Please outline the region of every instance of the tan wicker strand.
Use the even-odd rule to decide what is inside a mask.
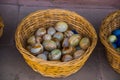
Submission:
[[[2,18],[0,16],[0,38],[2,36],[3,32],[3,28],[4,26]]]
[[[40,10],[32,13],[23,19],[19,25],[18,25],[15,36],[16,46],[17,48],[23,56],[25,60],[32,69],[37,72],[43,75],[44,76],[56,78],[54,77],[66,77],[78,71],[85,63],[89,57],[96,45],[97,41],[97,36],[95,31],[92,25],[85,19],[79,15],[74,12],[68,11],[69,10],[57,9],[49,9],[47,10]],[[28,37],[32,35],[38,28],[43,27],[47,28],[48,27],[55,25],[56,21],[57,22],[59,21],[63,21],[67,22],[70,27],[71,28],[77,30],[80,34],[85,35],[89,37],[90,37],[91,41],[91,45],[87,50],[83,56],[82,58],[77,59],[67,62],[47,61],[45,61],[37,58],[29,53],[25,48],[26,44],[26,39],[27,41]]]
[[[118,28],[120,28],[120,10],[118,10],[110,14],[104,19],[100,28],[100,34],[99,34],[101,41],[105,47],[106,48],[107,56],[108,60],[110,64],[113,68],[113,69],[119,73],[120,73],[120,53],[115,50],[108,42],[107,40],[109,35],[110,35],[112,31]]]

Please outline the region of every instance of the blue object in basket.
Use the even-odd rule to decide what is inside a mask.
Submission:
[[[75,34],[77,34],[79,33],[75,30],[73,30],[71,31]]]
[[[117,39],[116,43],[119,48],[120,46],[120,35]]]
[[[116,43],[112,43],[112,46],[116,49],[117,48],[117,44]]]
[[[120,36],[120,29],[117,29],[113,31],[112,30],[112,34],[116,36]]]

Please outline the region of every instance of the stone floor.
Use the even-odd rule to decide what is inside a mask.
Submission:
[[[0,80],[120,80],[120,74],[117,73],[112,69],[107,60],[106,57],[105,51],[103,46],[98,39],[98,43],[92,54],[89,58],[88,60],[82,68],[76,73],[66,78],[48,78],[41,75],[33,71],[25,62],[23,58],[16,48],[15,45],[14,35],[16,30],[17,26],[24,17],[28,15],[28,14],[37,10],[50,9],[57,8],[70,10],[74,11],[84,17],[90,22],[91,22],[96,30],[97,34],[99,33],[99,28],[101,24],[101,22],[104,18],[106,16],[110,13],[116,10],[120,9],[120,1],[118,0],[114,0],[112,3],[111,0],[100,0],[102,1],[94,0],[0,0],[0,14],[3,18],[5,26],[3,35],[0,39],[0,66]]]

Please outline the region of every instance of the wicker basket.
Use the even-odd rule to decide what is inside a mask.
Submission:
[[[4,26],[2,18],[0,16],[0,38],[2,36],[3,32],[3,28]]]
[[[44,76],[51,77],[65,77],[70,75],[76,72],[83,66],[90,55],[95,47],[97,42],[97,36],[95,31],[93,27],[87,20],[75,13],[70,11],[59,9],[50,9],[46,10],[41,10],[33,13],[28,16],[22,20],[22,21],[19,25],[16,31],[15,37],[16,45],[17,48],[23,56],[25,60],[28,64],[34,71],[38,72]],[[38,59],[34,56],[29,53],[25,48],[26,43],[26,39],[34,33],[38,28],[43,27],[49,27],[54,25],[54,24],[59,21],[63,21],[67,22],[70,27],[78,31],[80,34],[85,35],[90,37],[91,41],[91,45],[87,50],[81,59],[77,59],[67,62],[47,61],[43,61],[45,60]]]
[[[117,28],[120,28],[120,10],[116,11],[110,14],[104,19],[100,28],[100,37],[101,41],[105,47],[107,52],[107,57],[110,64],[114,69],[116,71],[119,73],[120,73],[120,57],[119,52],[118,52],[109,44],[107,40],[109,35],[111,34],[111,32]]]

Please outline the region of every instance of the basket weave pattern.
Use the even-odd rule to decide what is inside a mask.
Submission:
[[[18,26],[17,30],[16,31],[15,37],[16,45],[17,48],[23,56],[25,60],[28,64],[34,71],[38,72],[44,76],[53,77],[65,77],[70,75],[74,73],[80,69],[85,63],[86,61],[89,57],[96,45],[97,41],[97,36],[95,31],[92,25],[85,19],[79,15],[74,12],[69,11],[60,9],[49,9],[47,10],[43,10],[37,11],[33,13],[32,13],[28,16],[22,20],[22,21]],[[45,28],[53,26],[57,21],[63,21],[67,22],[70,27],[70,28],[74,29],[79,32],[79,34],[88,36],[91,40],[91,45],[87,50],[83,56],[82,58],[73,60],[68,62],[64,62],[50,61],[46,61],[39,59],[38,59],[34,56],[29,53],[25,48],[26,44],[26,40],[39,28],[41,27],[45,27]]]
[[[118,10],[110,14],[104,19],[100,28],[100,37],[101,41],[105,47],[107,52],[107,57],[110,64],[114,69],[116,71],[119,73],[120,73],[120,54],[119,56],[120,53],[115,50],[108,42],[108,37],[111,33],[112,31],[118,28],[120,28],[120,10]]]
[[[3,27],[4,27],[2,18],[0,16],[0,38],[2,36],[3,32]]]

